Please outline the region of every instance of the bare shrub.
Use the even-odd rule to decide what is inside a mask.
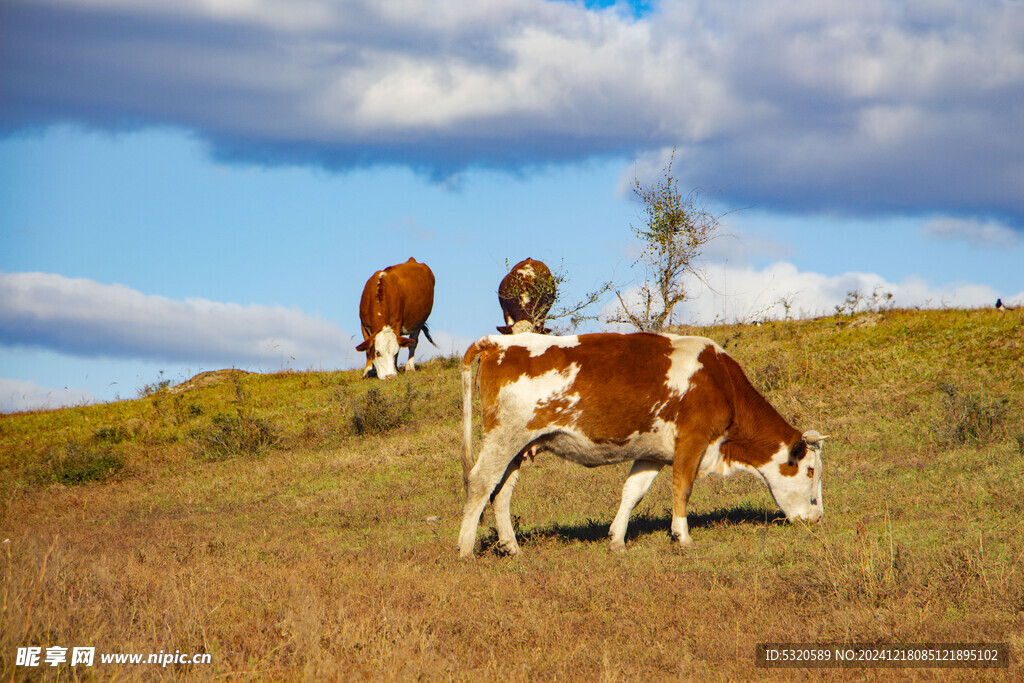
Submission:
[[[1007,419],[1009,415],[1009,400],[1005,397],[987,402],[973,394],[963,394],[953,383],[943,382],[938,385],[938,390],[945,395],[944,402],[945,418],[938,427],[948,445],[981,445],[991,443],[1005,436]]]
[[[381,434],[392,430],[408,422],[413,414],[413,401],[416,396],[411,384],[406,384],[405,397],[391,401],[379,390],[375,388],[368,391],[360,399],[353,412],[350,422],[350,428],[353,435]]]
[[[239,378],[233,375],[231,379],[235,395],[233,402],[235,407],[235,413],[220,412],[212,416],[209,426],[193,429],[189,434],[197,444],[199,453],[205,460],[221,460],[238,456],[253,456],[261,454],[278,442],[279,438],[276,429],[267,421],[257,416],[249,403],[249,395],[244,389]]]
[[[192,430],[190,434],[197,444],[201,455],[208,460],[221,460],[242,455],[249,456],[257,455],[265,451],[275,444],[277,440],[274,428],[266,421],[254,416],[243,413],[234,414],[221,412],[214,415],[209,426]]]
[[[639,331],[657,332],[672,324],[674,308],[690,296],[685,287],[684,276],[688,273],[701,277],[699,259],[705,245],[713,238],[719,227],[721,216],[709,211],[710,200],[698,187],[685,196],[678,189],[677,179],[672,174],[674,152],[659,181],[646,186],[634,179],[633,190],[643,207],[643,226],[632,228],[645,249],[635,265],[642,264],[645,271],[644,280],[637,294],[637,301],[628,301],[620,291],[615,291],[620,306],[607,322],[631,325]]]
[[[52,450],[47,458],[31,471],[30,479],[38,484],[58,483],[71,486],[106,481],[121,471],[125,466],[124,456],[108,447],[96,447],[73,440],[60,448]]]

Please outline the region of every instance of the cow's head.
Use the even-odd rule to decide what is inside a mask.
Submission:
[[[397,375],[397,356],[401,347],[406,347],[412,343],[411,338],[399,336],[390,326],[385,326],[379,331],[356,347],[356,351],[366,351],[367,359],[371,363],[377,377],[381,379],[387,379]]]
[[[783,445],[773,456],[771,460],[758,469],[765,480],[774,499],[789,520],[800,519],[817,522],[823,515],[821,483],[823,465],[821,453],[824,436],[813,430],[804,433],[801,440],[792,445]]]

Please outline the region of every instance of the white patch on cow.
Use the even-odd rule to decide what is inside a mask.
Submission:
[[[714,343],[706,339],[698,337],[684,337],[666,334],[672,343],[671,362],[666,379],[667,386],[681,396],[688,390],[691,377],[703,366],[698,360],[699,354],[706,348]]]
[[[513,425],[521,429],[530,421],[537,406],[554,400],[567,399],[574,406],[579,400],[579,395],[568,395],[568,391],[572,386],[579,371],[579,366],[575,362],[562,370],[552,370],[535,377],[524,375],[502,387],[499,391],[497,403],[501,408],[497,418],[502,425]]]
[[[578,335],[560,336],[545,335],[533,333],[511,335],[489,335],[486,340],[504,350],[513,346],[525,348],[531,357],[540,356],[550,348],[554,347],[571,348],[578,346],[579,340]]]
[[[728,477],[739,471],[748,472],[763,480],[763,476],[757,469],[742,462],[725,460],[720,448],[722,444],[728,437],[727,433],[708,446],[703,455],[699,465],[697,474],[700,479],[712,474],[723,477]]]
[[[823,508],[821,494],[821,479],[822,461],[820,455],[820,448],[808,448],[804,457],[799,461],[797,474],[790,476],[782,475],[781,468],[787,465],[789,458],[789,448],[783,443],[773,455],[771,460],[758,470],[766,483],[773,498],[789,519],[801,519],[814,522],[823,516]]]
[[[386,325],[374,336],[374,357],[372,363],[378,378],[386,379],[397,375],[396,360],[399,351],[399,347],[397,335],[390,325]]]

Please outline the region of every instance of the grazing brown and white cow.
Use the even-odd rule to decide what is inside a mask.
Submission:
[[[414,356],[420,330],[433,345],[426,322],[432,309],[435,279],[429,267],[410,258],[407,262],[391,266],[375,273],[366,283],[360,300],[359,313],[364,341],[355,348],[359,351],[366,351],[367,362],[362,377],[367,377],[372,369],[378,378],[387,379],[397,374],[397,357],[401,347],[409,347],[409,358],[405,367],[407,371],[415,370]]]
[[[503,334],[516,334],[526,332],[547,333],[551,331],[544,327],[545,319],[554,302],[556,294],[556,283],[549,269],[543,262],[527,258],[514,266],[502,280],[498,289],[498,297],[506,325],[496,327]]]
[[[623,551],[629,516],[663,466],[673,466],[672,536],[681,546],[692,543],[687,524],[687,505],[695,479],[712,473],[724,476],[744,470],[762,479],[788,519],[821,519],[822,436],[813,430],[800,434],[755,390],[737,363],[710,339],[643,333],[626,335],[601,333],[575,336],[491,335],[473,343],[464,356],[462,370],[464,444],[462,458],[466,500],[459,539],[460,555],[472,557],[480,515],[492,494],[499,544],[510,554],[519,550],[511,523],[510,501],[522,462],[546,451],[588,467],[633,461],[610,532],[612,550]],[[472,363],[479,356],[478,383],[482,410],[483,444],[475,465],[472,452]]]

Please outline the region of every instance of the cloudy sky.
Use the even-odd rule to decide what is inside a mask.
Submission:
[[[630,182],[655,180],[675,149],[674,172],[683,189],[703,187],[723,218],[721,234],[704,252],[705,283],[692,282],[693,300],[677,312],[679,321],[704,323],[782,315],[782,299],[799,315],[829,314],[852,290],[891,292],[904,307],[991,306],[997,297],[1024,304],[1024,4],[1019,0],[712,1],[665,0],[628,4],[527,0],[425,2],[328,0],[3,0],[0,20],[0,411],[134,397],[142,385],[229,366],[256,371],[355,367],[359,292],[374,270],[414,257],[431,265],[438,280],[431,326],[441,354],[453,353],[501,322],[495,290],[508,265],[531,255],[564,272],[570,301],[610,279],[627,292],[639,282],[632,226],[640,221]]]

